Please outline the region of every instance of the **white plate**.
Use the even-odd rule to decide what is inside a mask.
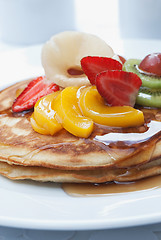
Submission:
[[[161,222],[161,206],[160,202],[161,196],[161,189],[149,190],[144,191],[120,194],[116,194],[111,196],[99,197],[70,197],[61,189],[60,185],[51,183],[38,183],[30,181],[12,181],[1,176],[0,179],[0,225],[5,226],[38,229],[69,230],[107,229],[132,226],[136,226]],[[40,58],[41,46],[36,46],[25,49],[0,54],[0,85],[8,84],[38,75],[42,75],[43,71],[41,65]],[[116,52],[123,54],[128,57],[139,57],[151,52],[161,52],[161,41],[136,41],[126,40],[128,41],[115,43],[115,46],[120,46],[120,52],[118,48]]]

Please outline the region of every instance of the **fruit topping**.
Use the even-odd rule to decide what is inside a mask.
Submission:
[[[126,60],[123,56],[119,55],[118,56],[122,63],[123,65],[126,61]]]
[[[130,72],[134,72],[135,73],[141,78],[142,82],[142,86],[140,87],[138,95],[136,99],[136,103],[143,106],[152,107],[161,107],[161,75],[160,77],[156,75],[157,72],[159,75],[159,66],[157,71],[153,72],[153,74],[149,72],[148,75],[146,71],[146,75],[145,72],[145,67],[146,69],[152,69],[152,62],[154,63],[155,61],[150,62],[150,58],[157,60],[161,54],[156,54],[157,55],[155,59],[154,54],[149,54],[148,56],[144,58],[143,63],[141,64],[141,60],[133,59],[131,59],[127,60],[123,66],[123,70]],[[144,71],[140,71],[140,65],[142,66],[144,67],[142,67]],[[148,61],[150,66],[148,68]],[[153,70],[149,70],[147,71],[152,71]]]
[[[101,57],[95,57],[87,56],[89,57],[84,57],[81,61],[82,68],[85,73],[88,77],[92,85],[94,85],[95,84],[98,90],[102,97],[106,100],[109,105],[114,106],[121,106],[125,105],[130,106],[134,106],[135,104],[137,94],[140,87],[142,83],[139,77],[135,74],[121,71],[122,69],[122,64],[118,61],[111,58]]]
[[[37,124],[42,128],[46,130],[47,134],[53,135],[54,134],[60,130],[62,129],[62,125],[57,121],[55,117],[56,113],[52,108],[51,105],[51,103],[53,103],[60,92],[61,91],[57,91],[57,92],[52,93],[39,99],[35,105],[34,110],[34,116],[33,116]]]
[[[161,77],[156,77],[158,76],[144,74],[144,73],[139,71],[138,67],[141,61],[142,60],[136,59],[128,59],[123,66],[123,70],[129,72],[133,72],[135,73],[141,78],[142,82],[142,86],[145,87],[154,89],[161,88]]]
[[[33,113],[30,118],[30,122],[33,129],[37,132],[41,134],[46,135],[51,134],[48,132],[49,131],[39,125],[36,121],[34,117],[34,113]]]
[[[154,53],[147,55],[140,63],[138,67],[141,71],[143,71],[144,74],[149,74],[154,75],[160,77],[161,77],[161,53]]]
[[[108,71],[102,72],[96,76],[96,86],[98,90],[102,97],[106,100],[109,105],[114,106],[124,106],[124,105],[133,107],[135,104],[137,94],[142,83],[140,78],[135,74],[131,72],[128,72],[115,70],[113,71]]]
[[[118,61],[111,58],[103,57],[91,56],[87,56],[89,57],[83,57],[85,58],[81,59],[81,65],[84,72],[87,76],[91,84],[94,85],[96,81],[96,78],[97,74],[103,71],[110,70],[122,70],[122,64]]]
[[[111,47],[104,41],[98,37],[94,35],[80,32],[72,31],[63,32],[58,34],[54,36],[43,46],[42,51],[42,64],[44,68],[47,78],[60,86],[64,88],[70,86],[74,86],[91,85],[87,77],[81,70],[80,60],[86,56],[100,56],[113,57],[114,53]]]
[[[83,116],[78,105],[78,100],[77,95],[78,87],[68,87],[61,91],[61,92],[52,104],[52,108],[56,111],[57,115],[56,116],[58,120],[66,130],[76,136],[81,137],[87,138],[91,133],[93,130],[93,122],[92,120],[88,118]]]
[[[133,108],[129,106],[117,106],[111,107],[107,106],[106,102],[105,101],[100,95],[97,90],[95,86],[90,86],[92,87],[87,87],[81,90],[80,93],[79,101],[79,105],[84,116],[91,118],[94,122],[99,124],[116,127],[125,127],[138,126],[143,124],[144,122],[144,117],[142,112]]]
[[[51,93],[51,92],[59,90],[59,88],[55,83],[51,83],[46,80],[46,77],[44,77],[40,76],[30,82],[28,85],[22,92],[15,100],[12,106],[12,111],[15,112],[19,112],[23,111],[28,110],[34,107],[34,106],[39,99],[44,96]]]
[[[160,108],[161,106],[161,89],[152,89],[144,87],[141,87],[138,94],[136,101],[136,103],[143,106],[152,107],[156,107]]]

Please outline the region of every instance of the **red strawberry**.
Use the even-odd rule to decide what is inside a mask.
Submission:
[[[126,61],[126,60],[123,56],[119,55],[118,56],[120,59],[123,65]]]
[[[135,73],[122,71],[115,70],[113,71],[105,71],[97,75],[96,80],[96,86],[100,94],[107,102],[109,104],[112,106],[124,106],[122,105],[130,106],[134,106],[137,94],[142,82],[141,80]]]
[[[122,64],[118,61],[111,58],[103,57],[92,56],[88,56],[81,59],[81,65],[84,72],[87,76],[91,84],[94,85],[95,83],[96,75],[101,72],[103,71],[110,70],[122,70]]]
[[[33,108],[36,102],[42,97],[55,91],[59,90],[59,85],[58,87],[55,83],[51,83],[47,82],[45,77],[40,76],[30,82],[26,88],[23,91],[15,100],[12,106],[12,111],[15,112],[19,112]]]

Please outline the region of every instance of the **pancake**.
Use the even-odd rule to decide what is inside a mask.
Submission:
[[[89,175],[96,174],[96,178],[92,177],[93,181],[98,180],[98,175],[102,176],[100,181],[111,179],[110,169],[118,169],[114,172],[130,169],[135,169],[141,166],[145,167],[148,162],[154,163],[161,158],[161,109],[140,109],[144,112],[145,120],[145,124],[139,127],[121,128],[114,128],[95,124],[94,130],[90,137],[86,139],[76,137],[69,133],[64,129],[53,136],[39,134],[32,129],[30,122],[31,111],[20,113],[12,113],[11,106],[15,98],[17,89],[24,88],[29,81],[22,81],[0,92],[0,161],[8,168],[14,172],[22,168],[22,174],[17,173],[17,175],[23,178],[23,174],[24,170],[29,169],[36,175],[35,179],[43,181],[50,180],[50,177],[45,177],[46,172],[50,170],[58,177],[52,177],[53,181],[65,181],[63,176],[67,176],[68,181],[76,181],[72,173],[79,175],[79,171],[86,171],[81,176],[81,181],[87,181]],[[157,167],[160,168],[160,159]],[[153,173],[148,173],[148,175],[154,175],[154,170]],[[145,178],[146,174],[139,175]],[[156,170],[157,175],[160,170]],[[26,175],[30,176],[29,171]],[[40,180],[38,175],[40,171]],[[41,173],[45,170],[45,174]],[[102,174],[98,174],[100,170]],[[113,175],[117,178],[116,174]],[[77,182],[79,177],[77,177]]]
[[[121,182],[128,182],[135,181],[156,175],[161,174],[161,158],[153,161],[149,162],[137,167],[131,168],[117,168],[113,167],[90,170],[62,170],[50,168],[40,167],[34,167],[15,165],[11,165],[4,162],[0,162],[0,174],[10,179],[15,180],[22,180],[27,179],[44,182],[60,182],[58,183],[69,182],[82,183],[86,182],[93,183],[100,183],[116,181]]]

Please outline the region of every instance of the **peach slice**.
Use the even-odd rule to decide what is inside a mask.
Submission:
[[[67,87],[60,93],[52,104],[52,108],[56,111],[57,115],[56,116],[58,120],[66,130],[76,136],[81,137],[87,138],[91,133],[93,130],[93,121],[90,119],[82,115],[78,105],[78,101],[77,96],[78,87]]]
[[[142,112],[133,108],[129,106],[114,106],[112,107],[108,106],[104,100],[98,92],[95,86],[89,86],[91,87],[82,88],[80,92],[79,101],[79,105],[82,112],[84,116],[91,118],[94,122],[100,124],[115,127],[125,127],[138,126],[143,124],[144,122],[144,117]]]
[[[60,93],[60,91],[57,91],[45,96],[38,100],[36,104],[35,103],[34,112],[34,116],[35,120],[39,126],[46,130],[49,134],[53,135],[54,134],[60,130],[62,129],[62,125],[56,120],[55,115],[56,114],[54,110],[52,109],[51,104],[56,98]]]
[[[30,122],[33,129],[37,132],[41,134],[46,135],[51,134],[47,131],[49,130],[47,130],[44,128],[43,128],[39,125],[38,125],[34,117],[34,113],[33,113],[30,118]]]

